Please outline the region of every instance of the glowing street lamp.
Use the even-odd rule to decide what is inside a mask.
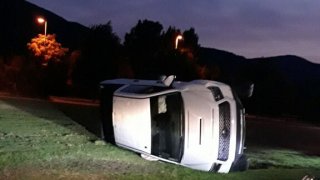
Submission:
[[[175,49],[178,49],[178,44],[179,40],[183,40],[183,36],[182,35],[178,35],[175,40]]]
[[[44,34],[46,37],[47,31],[47,22],[44,18],[40,17],[38,18],[37,19],[38,23],[43,24],[44,22]]]

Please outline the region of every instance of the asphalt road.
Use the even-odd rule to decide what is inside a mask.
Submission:
[[[273,119],[253,116],[247,116],[246,119],[246,145],[248,148],[253,147],[263,147],[282,148],[295,150],[303,152],[309,155],[315,155],[320,156],[320,126],[317,126],[303,122],[277,119]],[[68,99],[51,98],[51,102],[52,102],[69,117],[80,124],[99,137],[101,136],[100,121],[100,112],[98,103],[78,100],[77,101]]]

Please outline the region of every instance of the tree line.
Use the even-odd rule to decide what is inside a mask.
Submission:
[[[112,28],[111,22],[92,26],[82,39],[77,49],[71,49],[65,48],[59,43],[55,41],[55,34],[50,34],[46,37],[39,35],[31,40],[27,45],[29,49],[28,54],[13,57],[4,61],[0,59],[0,81],[2,89],[12,90],[14,92],[29,95],[38,95],[42,96],[53,95],[63,95],[80,96],[94,98],[97,94],[98,86],[99,82],[106,79],[121,78],[129,78],[156,79],[161,75],[175,74],[179,80],[189,80],[197,78],[205,78],[203,70],[197,63],[200,46],[198,42],[199,37],[196,33],[194,28],[182,31],[180,29],[170,26],[165,30],[162,24],[158,22],[147,20],[139,20],[137,24],[125,35],[123,44]],[[176,38],[180,34],[183,38],[178,41],[178,46],[176,47]],[[54,44],[48,44],[52,41]]]

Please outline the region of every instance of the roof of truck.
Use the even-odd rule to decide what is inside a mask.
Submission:
[[[228,86],[225,84],[220,82],[207,80],[194,80],[189,82],[177,81],[172,81],[174,82],[170,86],[166,86],[162,81],[152,80],[127,79],[114,79],[110,80],[106,80],[101,82],[100,85],[106,85],[111,84],[124,85],[118,89],[115,93],[115,95],[128,97],[141,98],[146,98],[160,95],[164,94],[184,91],[191,90],[202,90],[205,88],[212,86],[217,86],[221,87],[224,86]]]
[[[131,79],[110,79],[112,80],[107,80],[103,81],[100,83],[101,85],[110,84],[120,84],[127,85],[125,84],[140,85],[158,86],[160,87],[168,87],[161,82],[163,81],[157,80],[149,80]],[[220,82],[208,80],[194,80],[192,81],[187,82],[181,81],[174,81],[171,87],[174,88],[179,88],[187,86],[198,85],[204,86],[206,87],[214,85],[217,86],[226,86],[226,84]]]

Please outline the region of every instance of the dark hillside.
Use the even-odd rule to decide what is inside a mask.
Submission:
[[[320,65],[312,63],[300,57],[291,55],[263,58],[247,59],[229,52],[208,48],[201,48],[200,55],[199,64],[204,65],[214,73],[219,75],[212,79],[225,82],[235,87],[239,86],[239,84],[243,84],[254,83],[254,95],[249,99],[243,99],[248,113],[276,116],[295,117],[315,121],[320,113]]]
[[[241,80],[237,78],[242,78],[238,75],[243,73],[242,72],[242,71],[247,68],[248,64],[246,60],[243,56],[239,56],[229,52],[211,48],[202,48],[200,49],[199,58],[199,64],[207,66],[210,70],[217,74],[213,80],[217,80],[227,82],[234,82],[239,80]]]
[[[34,37],[38,34],[44,33],[44,25],[38,24],[36,21],[37,17],[41,16],[45,18],[48,22],[47,33],[52,35],[53,33],[57,35],[57,40],[63,44],[64,46],[69,48],[74,49],[78,47],[81,40],[88,30],[88,28],[77,23],[69,22],[53,13],[35,5],[23,0],[0,0],[0,21],[1,25],[0,32],[0,54],[20,54],[25,53],[26,48],[26,44]]]
[[[302,58],[295,56],[288,55],[286,56],[281,56],[265,58],[250,59],[250,75],[256,86],[252,107],[254,107],[255,111],[266,111],[266,113],[284,114],[291,115],[296,115],[304,117],[304,118],[316,120],[317,115],[319,115],[320,107],[320,65],[312,63]]]

